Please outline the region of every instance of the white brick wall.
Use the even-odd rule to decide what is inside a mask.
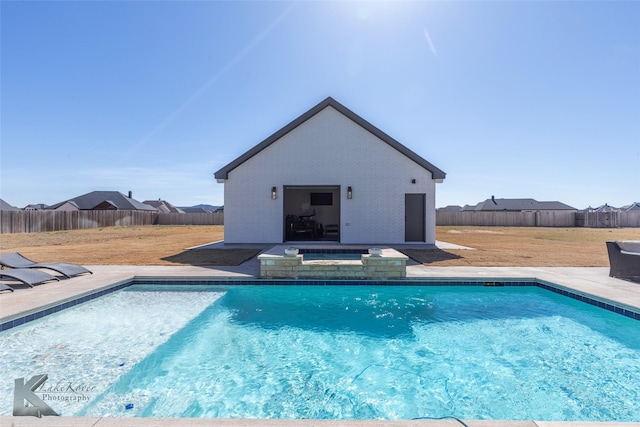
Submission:
[[[404,243],[404,193],[426,193],[426,243],[435,243],[435,183],[429,172],[331,107],[328,107],[230,172],[225,183],[225,243],[275,243],[283,241],[283,185],[314,185],[341,186],[341,243],[378,243],[383,244]],[[278,197],[275,201],[270,198],[272,186],[277,187]],[[346,199],[347,186],[353,187],[353,199]]]

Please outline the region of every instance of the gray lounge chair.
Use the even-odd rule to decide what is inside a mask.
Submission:
[[[14,292],[14,289],[7,285],[0,283],[0,291],[8,290],[12,292]]]
[[[31,287],[37,284],[53,280],[59,280],[59,278],[43,271],[32,269],[27,269],[17,268],[19,269],[0,270],[0,280],[8,278],[19,281]]]
[[[633,281],[640,282],[640,241],[606,241],[610,264],[610,276]]]
[[[12,253],[0,254],[0,265],[4,267],[17,268],[41,268],[50,269],[58,272],[69,278],[78,275],[87,273],[92,274],[92,272],[82,266],[75,264],[57,262],[59,263],[38,263],[31,260],[16,252]]]

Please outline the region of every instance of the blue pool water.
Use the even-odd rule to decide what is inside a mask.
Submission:
[[[346,260],[353,261],[355,260],[360,261],[363,254],[367,252],[366,250],[350,249],[339,249],[341,250],[316,248],[311,249],[307,248],[302,248],[299,253],[303,255],[305,261],[313,261],[336,260]]]
[[[29,376],[45,368],[69,380],[98,384],[87,402],[67,404],[65,415],[167,417],[366,419],[402,419],[450,416],[469,419],[640,421],[640,322],[536,287],[416,286],[189,286],[186,293],[183,286],[133,286],[103,299],[0,333],[1,356],[6,365],[21,365],[20,376]],[[41,363],[42,355],[32,357],[28,348],[15,352],[4,348],[16,348],[23,335],[44,340],[49,362],[63,364],[60,368]],[[71,372],[67,350],[84,354],[79,370]],[[73,327],[73,322],[83,322],[78,310],[93,320],[92,333],[81,334],[88,324]],[[14,378],[20,372],[0,366],[0,378]],[[111,349],[107,358],[101,355],[105,341]],[[166,319],[154,313],[158,304]],[[116,322],[110,326],[99,327],[100,322]],[[123,305],[126,316],[114,308]],[[58,339],[43,338],[58,333]]]
[[[362,253],[322,253],[312,252],[310,253],[303,253],[304,261],[332,260],[354,260],[361,261]]]

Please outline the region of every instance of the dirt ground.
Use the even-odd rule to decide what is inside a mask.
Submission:
[[[43,262],[65,261],[86,265],[237,265],[256,255],[260,251],[256,249],[219,249],[187,250],[186,248],[223,240],[224,226],[143,226],[137,227],[108,227],[97,229],[21,234],[0,234],[0,252],[19,252],[28,257]],[[605,242],[609,240],[640,240],[640,228],[614,229],[502,227],[437,227],[436,240],[473,248],[473,250],[404,250],[407,255],[424,264],[446,266],[609,266]]]

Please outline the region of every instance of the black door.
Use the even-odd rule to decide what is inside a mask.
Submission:
[[[426,219],[425,214],[425,194],[405,194],[405,242],[425,242],[425,223]]]

